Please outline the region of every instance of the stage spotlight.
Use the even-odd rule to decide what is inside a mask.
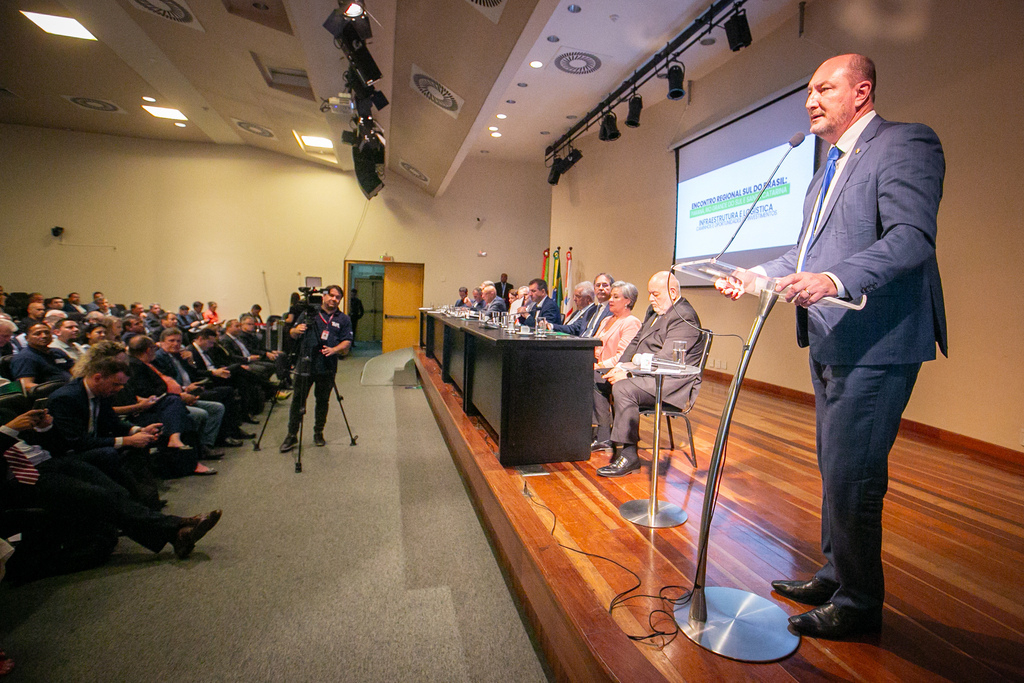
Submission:
[[[555,157],[552,162],[547,181],[550,185],[554,186],[558,184],[562,170],[562,159]]]
[[[340,8],[345,17],[352,18],[356,18],[362,16],[364,12],[364,8],[362,2],[342,2]]]
[[[356,178],[362,192],[367,199],[371,199],[378,194],[384,186],[383,181],[385,165],[385,140],[372,121],[364,120],[359,122],[359,129],[356,142],[352,147],[352,154]]]
[[[676,63],[669,67],[667,72],[668,84],[668,99],[675,100],[682,99],[685,95],[685,91],[683,85],[685,74],[685,66],[678,63]]]
[[[622,135],[617,127],[617,118],[614,112],[609,112],[602,119],[599,135],[599,139],[603,141],[613,141],[618,139]]]
[[[563,163],[562,174],[567,171],[582,158],[582,154],[579,150],[571,149],[569,153],[565,158]]]
[[[557,185],[561,176],[565,173],[576,163],[582,158],[582,153],[578,150],[572,148],[565,157],[560,159],[556,157],[553,159],[547,182],[552,185]]]
[[[752,41],[749,24],[745,12],[741,10],[732,15],[724,24],[725,29],[730,48],[734,52],[750,45]]]
[[[624,123],[627,127],[637,128],[640,124],[640,116],[643,106],[642,98],[639,94],[635,94],[629,99],[628,106],[628,115]]]

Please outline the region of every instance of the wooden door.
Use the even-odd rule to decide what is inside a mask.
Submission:
[[[386,353],[399,349],[418,345],[419,337],[419,309],[422,305],[424,268],[423,264],[403,263],[386,263],[384,282],[384,317],[382,351]]]

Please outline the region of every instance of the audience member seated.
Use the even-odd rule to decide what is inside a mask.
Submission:
[[[95,311],[100,313],[105,316],[109,315],[113,315],[113,310],[109,302],[106,298],[102,298],[97,304]]]
[[[236,389],[241,397],[244,416],[243,421],[253,424],[260,423],[252,417],[261,412],[263,399],[258,383],[251,373],[246,372],[240,364],[228,364],[227,355],[217,344],[218,335],[215,329],[207,327],[199,331],[190,348],[195,365],[201,379],[208,378],[217,386],[229,385]]]
[[[220,323],[220,318],[217,312],[217,304],[214,300],[207,303],[207,309],[203,314],[203,319],[206,324],[212,325],[216,325]]]
[[[170,542],[177,557],[183,559],[189,556],[196,544],[219,520],[222,514],[219,509],[203,515],[185,518],[158,513],[132,499],[126,490],[94,466],[80,460],[54,457],[44,449],[32,446],[20,438],[21,434],[31,431],[49,429],[54,420],[45,410],[31,410],[6,422],[0,429],[0,449],[5,454],[0,466],[0,497],[18,507],[37,507],[70,520],[92,520],[110,525],[152,552],[159,552]]]
[[[553,325],[555,331],[578,336],[583,332],[592,318],[597,312],[598,308],[594,301],[594,285],[588,281],[583,281],[575,286],[573,292],[573,310],[562,323]]]
[[[503,299],[498,298],[495,285],[486,285],[482,292],[484,304],[483,310],[488,313],[503,313],[507,312],[507,307]]]
[[[277,350],[264,351],[261,347],[265,345],[260,338],[257,327],[258,323],[256,318],[249,314],[243,314],[239,319],[239,331],[236,335],[244,344],[247,349],[258,354],[262,362],[271,364],[281,386],[286,387],[290,386],[290,369],[287,356],[281,351]],[[288,397],[279,395],[277,399],[281,400]]]
[[[151,335],[154,333],[158,334],[163,328],[164,313],[159,303],[151,303],[147,313],[142,318],[146,334]]]
[[[79,321],[89,312],[81,303],[79,293],[75,292],[70,292],[65,301],[64,310],[70,316]]]
[[[165,312],[160,319],[160,325],[159,329],[149,332],[149,336],[154,342],[158,342],[163,331],[167,329],[178,329],[178,315],[172,312]]]
[[[163,459],[160,470],[181,476],[190,472],[199,475],[215,474],[217,472],[197,462],[203,454],[201,448],[189,449],[184,442],[183,436],[188,432],[188,438],[194,442],[198,441],[199,426],[192,420],[182,396],[171,393],[159,374],[150,366],[155,355],[155,345],[150,338],[144,335],[135,335],[128,344],[129,382],[114,398],[114,410],[116,414],[124,416],[132,423],[141,426],[156,424],[162,425],[161,433],[166,437],[166,443],[161,442],[160,449]]]
[[[258,304],[254,304],[251,308],[249,314],[253,319],[257,327],[262,328],[265,324],[261,316],[262,307]],[[243,316],[240,316],[240,320]]]
[[[193,307],[192,311],[199,321],[205,322],[204,310],[204,306],[203,302],[199,301],[193,301]]]
[[[135,302],[131,303],[127,311],[127,315],[131,315],[137,317],[141,319],[145,316],[146,312],[144,305],[140,302]]]
[[[472,290],[472,297],[467,301],[467,305],[471,310],[478,311],[483,311],[485,304],[482,293],[482,287],[477,287]]]
[[[561,318],[557,304],[547,296],[547,282],[540,278],[535,278],[529,282],[528,288],[530,303],[520,308],[518,314],[521,324],[531,328],[535,327],[538,318],[546,320],[553,325],[559,323]]]
[[[0,357],[14,355],[21,347],[16,348],[12,340],[17,330],[17,326],[8,318],[0,319]]]
[[[20,380],[26,392],[41,384],[57,381],[66,382],[71,379],[70,371],[74,363],[68,355],[59,349],[51,349],[52,335],[50,328],[44,323],[39,322],[30,326],[26,335],[27,347],[15,354],[12,360],[11,369],[15,379]]]
[[[624,368],[617,366],[605,372],[603,368],[595,371],[594,418],[598,426],[594,450],[615,449],[615,454],[610,464],[598,469],[598,475],[608,477],[622,476],[640,468],[637,446],[639,439],[639,413],[642,408],[653,407],[655,398],[655,378],[650,376],[634,376]],[[693,308],[680,294],[678,280],[666,270],[655,274],[648,283],[650,306],[640,330],[622,353],[622,361],[630,361],[639,353],[671,361],[673,342],[686,341],[685,363],[695,365],[699,362],[703,346],[699,319]],[[700,376],[682,378],[664,377],[662,402],[675,407],[685,406],[692,395],[699,390]],[[615,403],[613,422],[610,399]]]
[[[96,311],[99,310],[100,306],[104,299],[103,292],[97,291],[93,293],[91,302],[85,306],[88,312]]]
[[[468,297],[468,289],[465,287],[459,287],[459,295],[457,299],[454,304],[454,307],[468,307],[470,301]]]
[[[80,330],[78,322],[70,318],[62,320],[54,329],[53,341],[50,343],[51,348],[55,348],[61,350],[74,361],[77,361],[85,351],[85,347],[77,342],[79,336]]]
[[[119,339],[126,344],[135,336],[146,333],[144,324],[141,318],[131,314],[124,317],[121,321],[123,331]]]
[[[623,352],[641,328],[642,322],[631,313],[638,298],[638,289],[631,283],[619,281],[612,285],[611,296],[608,302],[608,310],[612,313],[602,321],[595,336],[602,341],[602,346],[595,348],[596,368],[612,368],[617,364]]]
[[[178,327],[185,332],[193,332],[199,328],[203,323],[201,315],[197,314],[186,305],[181,305],[177,315]]]
[[[52,297],[52,298],[44,300],[44,305],[47,312],[56,310],[57,311],[64,312],[64,300],[60,297]]]
[[[601,273],[595,279],[593,285],[596,310],[585,325],[575,324],[569,329],[561,328],[556,325],[554,329],[578,336],[588,338],[595,336],[598,328],[602,321],[610,315],[608,303],[614,278],[606,273]]]
[[[22,333],[27,332],[29,326],[38,323],[42,323],[45,315],[45,307],[41,301],[31,301],[27,306],[27,311],[26,316],[19,322],[19,329]]]
[[[182,350],[183,335],[179,329],[167,329],[162,332],[158,350],[154,359],[153,364],[161,373],[173,379],[188,393],[198,397],[201,401],[212,401],[223,405],[225,410],[219,433],[215,442],[215,446],[241,446],[243,439],[254,438],[253,434],[242,432],[241,427],[242,415],[241,400],[236,390],[229,386],[211,386],[208,379],[201,379],[202,375],[193,362],[193,356],[190,351]]]
[[[83,328],[84,343],[87,348],[93,346],[99,342],[107,340],[107,327],[101,322],[86,322]]]

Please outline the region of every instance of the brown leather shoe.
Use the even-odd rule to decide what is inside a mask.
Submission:
[[[198,541],[211,529],[216,525],[222,515],[222,511],[218,509],[206,514],[201,515],[183,520],[184,525],[179,529],[173,542],[174,552],[179,559],[185,559],[190,555]]]

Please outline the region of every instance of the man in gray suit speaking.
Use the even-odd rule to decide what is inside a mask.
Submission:
[[[874,112],[875,68],[871,60],[861,55],[841,55],[823,62],[809,82],[807,103],[811,132],[830,144],[829,161],[815,174],[805,198],[803,231],[797,245],[783,256],[760,267],[767,276],[781,278],[776,288],[797,306],[797,344],[810,347],[811,377],[815,393],[818,461],[823,483],[822,549],[826,562],[809,581],[776,581],[772,584],[778,594],[817,608],[790,618],[791,627],[801,634],[829,639],[880,631],[884,588],[881,554],[883,500],[888,484],[887,460],[922,362],[936,358],[935,345],[946,355],[946,326],[940,278],[935,253],[936,221],[945,167],[941,143],[927,125],[887,122]],[[824,297],[857,300],[868,296],[862,311],[816,304]],[[739,297],[738,290],[722,279],[715,285],[728,296]]]

